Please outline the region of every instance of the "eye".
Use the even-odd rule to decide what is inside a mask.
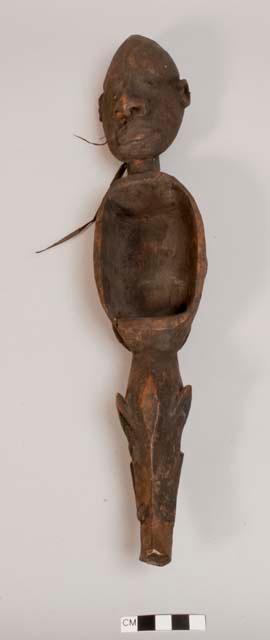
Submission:
[[[154,78],[150,78],[150,77],[145,79],[145,84],[150,87],[155,87],[157,84],[156,80]]]

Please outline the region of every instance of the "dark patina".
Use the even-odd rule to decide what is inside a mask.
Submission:
[[[155,42],[145,37],[135,35],[130,37],[120,46],[112,60],[104,82],[104,91],[99,100],[100,114],[109,148],[113,155],[125,164],[117,177],[127,168],[127,176],[113,181],[102,202],[96,218],[94,255],[95,277],[100,298],[118,339],[132,354],[132,365],[125,398],[118,394],[117,404],[120,420],[128,441],[131,460],[131,471],[136,500],[138,518],[141,524],[141,561],[162,566],[171,560],[172,539],[178,487],[183,457],[180,447],[182,431],[189,412],[191,401],[191,386],[183,386],[179,371],[177,352],[186,341],[200,301],[207,265],[203,224],[196,203],[188,191],[175,178],[160,171],[159,155],[167,149],[177,135],[185,109],[191,101],[187,81],[180,78],[177,68],[168,53]]]
[[[120,47],[113,58],[104,82],[104,91],[99,100],[99,111],[109,148],[113,155],[122,162],[94,218],[89,222],[43,250],[56,246],[75,236],[96,221],[94,251],[95,278],[101,302],[111,322],[116,337],[132,354],[132,364],[125,398],[117,394],[117,407],[122,426],[128,440],[131,462],[131,472],[136,499],[137,513],[141,526],[141,560],[161,567],[171,561],[172,541],[178,488],[183,457],[180,446],[182,432],[191,406],[191,386],[183,386],[179,370],[177,353],[188,337],[200,300],[207,268],[204,232],[201,216],[193,198],[186,188],[173,177],[160,171],[159,155],[169,147],[178,133],[185,109],[191,103],[187,81],[180,78],[177,68],[168,53],[155,42],[145,37],[135,35],[128,38]]]

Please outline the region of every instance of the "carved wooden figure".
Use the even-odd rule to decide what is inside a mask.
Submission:
[[[136,500],[138,518],[141,524],[141,561],[161,566],[170,562],[177,495],[183,456],[180,448],[182,432],[189,412],[191,401],[191,386],[183,386],[179,370],[177,353],[188,337],[200,300],[207,267],[204,232],[201,216],[193,198],[186,188],[173,177],[160,171],[159,157],[172,143],[180,127],[185,109],[190,103],[190,94],[187,81],[180,78],[177,68],[168,53],[155,42],[145,37],[133,35],[122,44],[113,57],[104,82],[104,90],[99,101],[99,111],[110,152],[122,163],[102,202],[94,219],[51,246],[55,246],[74,236],[95,221],[94,265],[96,282],[101,302],[111,322],[116,337],[133,355],[126,396],[117,395],[117,407],[121,423],[128,442],[131,459],[131,472]],[[127,169],[127,177],[122,177]]]
[[[178,367],[177,352],[187,339],[199,304],[207,267],[203,223],[194,199],[176,179],[160,171],[159,156],[173,142],[181,124],[185,107],[191,102],[187,81],[180,78],[173,60],[156,42],[141,36],[135,35],[128,38],[119,48],[113,58],[104,82],[104,91],[100,98],[100,114],[109,148],[114,156],[123,162],[127,168],[127,177],[113,181],[101,205],[96,220],[94,258],[95,276],[101,302],[112,323],[113,329],[118,339],[132,354],[132,364],[125,399],[118,393],[117,404],[120,420],[128,441],[131,460],[131,471],[136,500],[138,518],[141,524],[141,561],[161,566],[170,563],[178,486],[183,458],[180,446],[182,432],[191,405],[191,386],[183,387]]]

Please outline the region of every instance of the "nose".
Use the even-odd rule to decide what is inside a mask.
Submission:
[[[143,116],[147,113],[146,101],[142,98],[138,98],[134,96],[130,96],[125,94],[120,96],[115,106],[114,113],[116,118],[120,120],[123,119],[128,119],[134,115]]]

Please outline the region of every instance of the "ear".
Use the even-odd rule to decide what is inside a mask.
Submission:
[[[187,80],[186,79],[182,79],[179,81],[180,91],[180,98],[182,106],[185,108],[190,105],[191,97],[191,96]]]
[[[103,100],[104,94],[102,93],[99,98],[99,119],[102,123],[102,116]]]

